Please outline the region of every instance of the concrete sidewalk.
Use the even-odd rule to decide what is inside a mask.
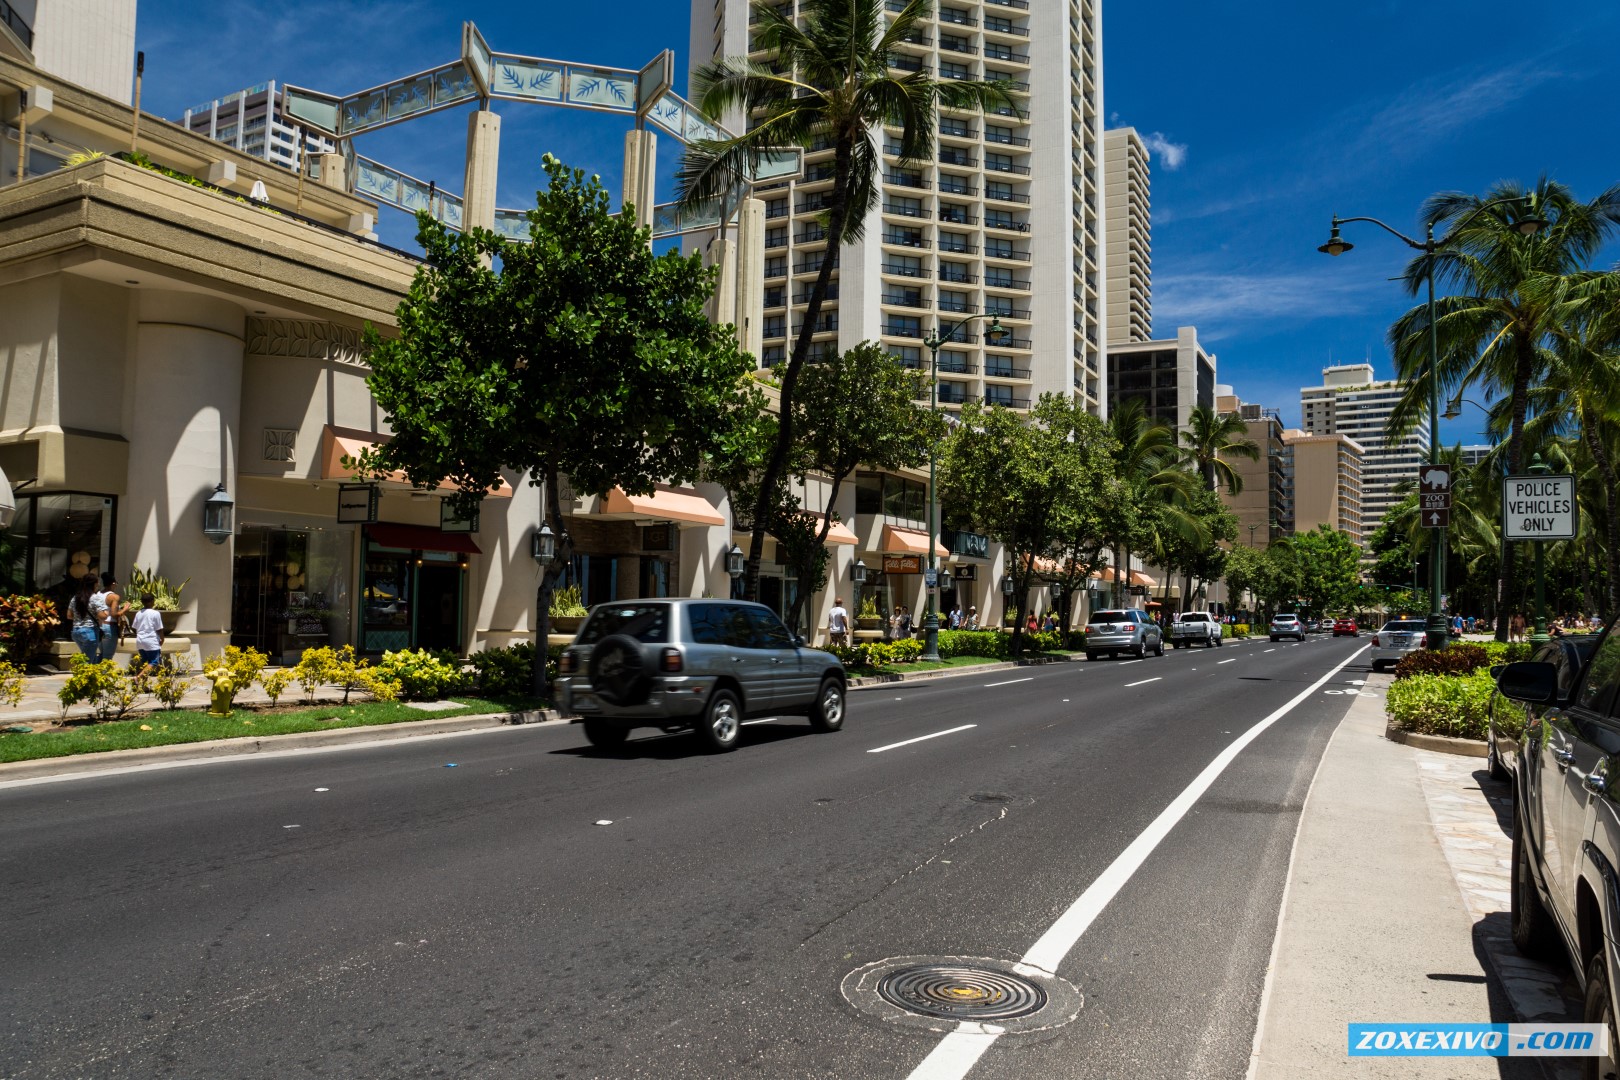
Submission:
[[[1294,1080],[1305,1075],[1368,1078],[1574,1076],[1569,1059],[1419,1058],[1349,1058],[1347,1025],[1353,1022],[1511,1022],[1521,1020],[1580,1019],[1561,990],[1567,974],[1517,957],[1505,935],[1510,817],[1487,795],[1510,796],[1506,785],[1484,784],[1483,761],[1408,748],[1385,739],[1384,691],[1391,678],[1372,675],[1330,741],[1307,799],[1296,842],[1249,1072],[1253,1080]]]

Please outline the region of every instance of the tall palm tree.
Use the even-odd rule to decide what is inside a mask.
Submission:
[[[1411,309],[1390,328],[1389,335],[1405,390],[1388,423],[1392,437],[1412,430],[1426,416],[1432,381],[1457,394],[1474,385],[1509,401],[1508,463],[1511,473],[1522,473],[1530,388],[1545,374],[1543,344],[1556,324],[1556,314],[1545,279],[1582,271],[1606,240],[1620,231],[1620,185],[1612,186],[1590,202],[1581,203],[1567,187],[1543,176],[1531,189],[1512,182],[1499,183],[1482,197],[1458,192],[1437,193],[1423,204],[1422,218],[1439,226],[1456,226],[1443,234],[1439,251],[1412,259],[1403,277],[1413,296],[1424,287],[1432,257],[1436,285],[1456,292],[1436,301],[1435,328],[1439,346],[1438,371],[1430,371],[1428,314],[1425,304]],[[1482,209],[1496,200],[1527,199],[1547,226],[1531,236],[1521,235],[1514,225],[1529,212],[1523,203],[1506,202]],[[1503,548],[1499,606],[1505,602],[1514,563],[1511,545]],[[1498,640],[1506,640],[1506,628],[1498,626]]]
[[[1122,590],[1132,552],[1156,547],[1156,533],[1170,528],[1192,536],[1204,532],[1202,524],[1185,508],[1198,487],[1198,480],[1180,467],[1181,459],[1173,428],[1150,420],[1141,399],[1125,398],[1110,411],[1108,429],[1115,442],[1115,463],[1118,477],[1126,489],[1129,502],[1140,512],[1132,515],[1128,527],[1114,537],[1116,597]]]
[[[1223,485],[1229,494],[1236,495],[1243,490],[1242,476],[1223,457],[1239,457],[1256,462],[1262,457],[1258,444],[1246,438],[1248,425],[1236,414],[1218,414],[1208,406],[1197,405],[1190,412],[1188,429],[1180,433],[1183,451],[1211,491]]]
[[[934,80],[926,68],[908,73],[892,71],[900,43],[917,35],[931,11],[931,0],[910,0],[888,20],[886,0],[800,0],[797,17],[786,13],[787,6],[755,0],[750,16],[756,47],[773,55],[770,64],[732,57],[701,67],[694,75],[697,104],[710,115],[723,116],[738,110],[748,117],[746,133],[729,139],[698,142],[689,147],[678,179],[680,200],[688,206],[735,196],[768,150],[787,147],[830,148],[833,154],[832,184],[821,218],[828,242],[788,362],[780,374],[781,400],[777,438],[759,489],[746,572],[746,596],[756,598],[764,536],[770,522],[769,496],[785,471],[794,438],[794,393],[842,245],[858,241],[880,194],[883,163],[877,141],[884,127],[897,129],[900,164],[926,163],[934,156],[935,107],[976,111],[997,104],[1018,112],[1004,81]]]

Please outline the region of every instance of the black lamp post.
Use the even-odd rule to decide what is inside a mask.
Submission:
[[[938,639],[939,621],[936,602],[938,584],[935,548],[938,534],[937,501],[935,470],[936,454],[932,443],[929,449],[929,507],[928,570],[935,583],[927,589],[927,608],[924,618],[924,648],[921,660],[938,662]],[[999,338],[1007,332],[1000,323],[997,314],[970,315],[954,324],[942,333],[937,326],[923,343],[930,351],[930,410],[938,412],[938,353],[943,344],[950,340],[960,328],[982,318],[990,317],[991,322],[986,331],[986,339]]]
[[[210,542],[217,545],[222,544],[232,535],[234,502],[227,492],[224,484],[220,483],[205,503],[203,509],[203,532]]]
[[[1332,217],[1330,239],[1317,250],[1335,257],[1351,250],[1354,246],[1340,237],[1340,225],[1353,222],[1368,222],[1376,225],[1427,256],[1425,268],[1428,319],[1430,396],[1429,419],[1430,443],[1429,464],[1438,464],[1440,451],[1439,423],[1440,417],[1440,377],[1434,289],[1435,256],[1446,240],[1437,241],[1434,235],[1435,219],[1426,223],[1425,241],[1420,242],[1409,237],[1376,218],[1368,217],[1338,218]],[[1431,649],[1444,649],[1449,643],[1449,630],[1442,606],[1446,549],[1446,531],[1444,527],[1434,527],[1431,551],[1431,594],[1426,629],[1427,646]],[[1511,203],[1523,205],[1526,211],[1510,224],[1522,236],[1532,236],[1548,223],[1536,215],[1533,198],[1527,195],[1502,198],[1483,203],[1452,229],[1453,236],[1481,213],[1492,207]]]
[[[862,589],[867,579],[868,569],[863,560],[857,559],[851,569],[851,578],[853,585],[853,604],[858,615],[861,605],[861,597]]]

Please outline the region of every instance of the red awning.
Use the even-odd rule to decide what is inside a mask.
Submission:
[[[460,533],[448,533],[426,526],[384,523],[367,526],[369,536],[376,542],[385,547],[407,550],[427,550],[474,554],[482,553],[471,537]]]

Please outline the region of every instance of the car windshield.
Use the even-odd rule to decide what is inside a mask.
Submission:
[[[1106,623],[1130,621],[1131,616],[1128,612],[1121,610],[1114,611],[1101,611],[1091,615],[1090,623]]]
[[[1384,625],[1383,630],[1389,632],[1421,632],[1426,629],[1426,625],[1423,621],[1413,620],[1405,621],[1390,621]]]
[[[603,605],[595,609],[579,633],[577,644],[592,644],[611,635],[621,634],[630,636],[645,644],[668,642],[669,605],[665,603],[624,603]]]

